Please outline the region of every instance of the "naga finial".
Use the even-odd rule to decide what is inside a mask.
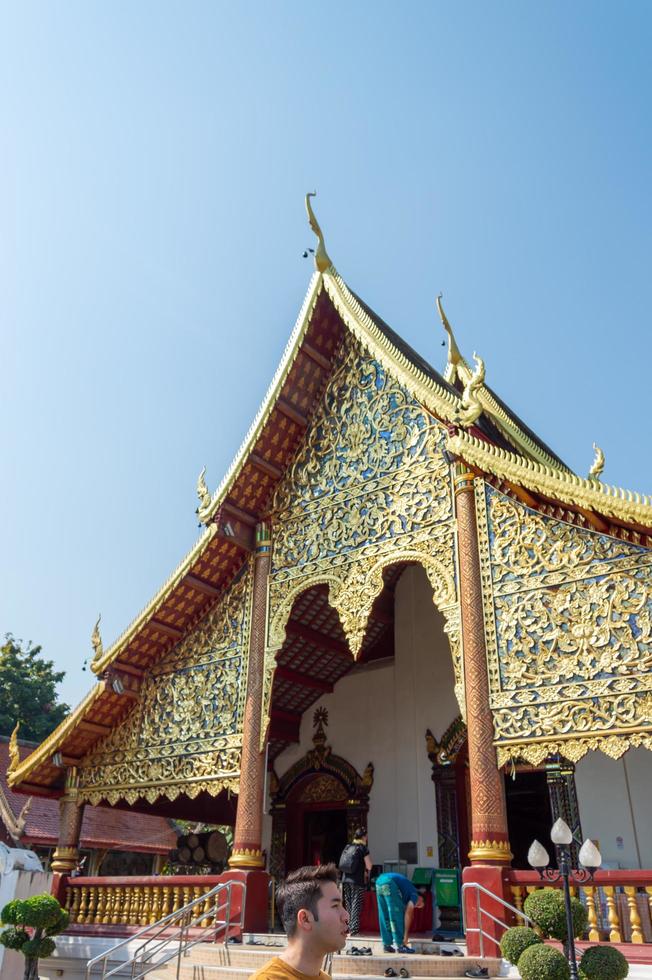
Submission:
[[[93,629],[91,637],[91,643],[94,651],[93,662],[94,663],[99,661],[103,655],[103,644],[100,633],[99,626],[101,619],[101,613],[100,613]]]
[[[442,294],[440,293],[436,299],[437,306],[443,327],[448,336],[448,356],[447,365],[444,374],[444,379],[450,383],[453,383],[457,376],[458,365],[463,359],[452,330],[443,308],[442,301]]]
[[[18,735],[20,724],[18,720],[11,734],[9,744],[9,765],[7,770],[7,774],[14,772],[18,767],[20,760],[20,756],[18,742]]]
[[[605,463],[605,457],[604,453],[596,443],[593,443],[593,447],[595,454],[594,459],[588,474],[588,479],[591,480],[599,481],[601,475],[604,469]]]
[[[465,387],[462,396],[462,405],[458,417],[461,424],[465,426],[472,425],[479,417],[482,413],[483,407],[478,397],[478,391],[483,386],[485,378],[485,368],[484,361],[474,352],[473,357],[476,363],[476,368]]]
[[[199,500],[199,506],[196,511],[202,524],[206,522],[212,499],[211,495],[207,487],[205,480],[206,467],[204,466],[198,477],[196,489]]]
[[[314,256],[316,269],[320,272],[326,272],[332,264],[330,259],[326,251],[324,237],[311,205],[310,198],[316,196],[316,192],[307,192],[305,199],[306,209],[310,226],[312,230],[318,239],[318,244]]]

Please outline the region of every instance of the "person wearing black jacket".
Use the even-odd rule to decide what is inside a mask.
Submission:
[[[367,832],[363,827],[355,831],[352,843],[346,845],[340,858],[339,868],[342,873],[342,882],[344,905],[349,914],[350,922],[350,936],[358,934],[360,926],[360,916],[362,908],[365,884],[365,880],[372,868],[372,862],[367,845],[368,840]]]

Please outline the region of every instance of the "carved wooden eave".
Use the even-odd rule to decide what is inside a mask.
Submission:
[[[256,523],[267,516],[274,491],[296,455],[330,374],[336,352],[347,332],[433,416],[454,429],[463,404],[463,395],[400,340],[349,288],[332,265],[314,273],[291,336],[265,398],[229,470],[201,514],[206,529],[172,575],[116,641],[90,666],[103,679],[61,725],[10,775],[10,785],[21,792],[59,795],[62,791],[64,770],[51,759],[58,752],[69,766],[81,761],[99,740],[129,715],[147,671],[191,632],[216,605],[250,558]],[[485,385],[479,395],[483,412],[467,432],[455,429],[448,442],[449,451],[535,509],[557,506],[586,515],[589,525],[620,536],[639,535],[641,543],[649,545],[652,526],[652,500],[576,476],[524,426]],[[472,371],[461,356],[457,368],[461,381],[469,381]]]

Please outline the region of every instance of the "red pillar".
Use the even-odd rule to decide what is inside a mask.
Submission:
[[[229,862],[231,870],[225,877],[246,881],[247,895],[245,914],[245,931],[265,931],[267,927],[267,895],[269,876],[265,870],[265,858],[262,852],[262,835],[265,753],[260,746],[264,662],[266,637],[268,579],[271,557],[271,538],[267,525],[261,523],[256,530],[256,551],[254,561],[252,606],[248,666],[247,691],[244,714],[240,780],[233,849]]]
[[[459,464],[455,477],[455,489],[459,566],[459,580],[468,739],[471,804],[471,843],[469,855],[471,866],[464,869],[463,884],[476,882],[502,898],[509,895],[506,871],[512,859],[508,836],[504,778],[497,765],[489,691],[482,586],[474,492],[474,474]],[[469,888],[465,893],[466,926],[477,928],[477,892]],[[507,909],[481,893],[481,907],[497,918],[505,920]],[[504,931],[486,915],[481,917],[481,928],[497,941]],[[469,952],[477,956],[480,950],[479,933],[471,931],[467,936]],[[491,940],[485,940],[485,955],[498,955],[497,945]]]

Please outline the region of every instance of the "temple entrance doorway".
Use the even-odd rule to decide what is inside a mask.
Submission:
[[[520,869],[529,869],[527,858],[528,850],[534,839],[540,840],[551,854],[554,849],[549,846],[550,832],[553,822],[550,797],[545,770],[517,772],[514,779],[509,773],[505,775],[505,785],[510,846],[513,854],[513,867]]]
[[[347,831],[346,814],[343,809],[336,810],[330,809],[315,809],[305,812],[304,817],[303,837],[304,843],[303,863],[309,865],[324,864],[332,862],[337,865],[343,849],[347,842]]]

